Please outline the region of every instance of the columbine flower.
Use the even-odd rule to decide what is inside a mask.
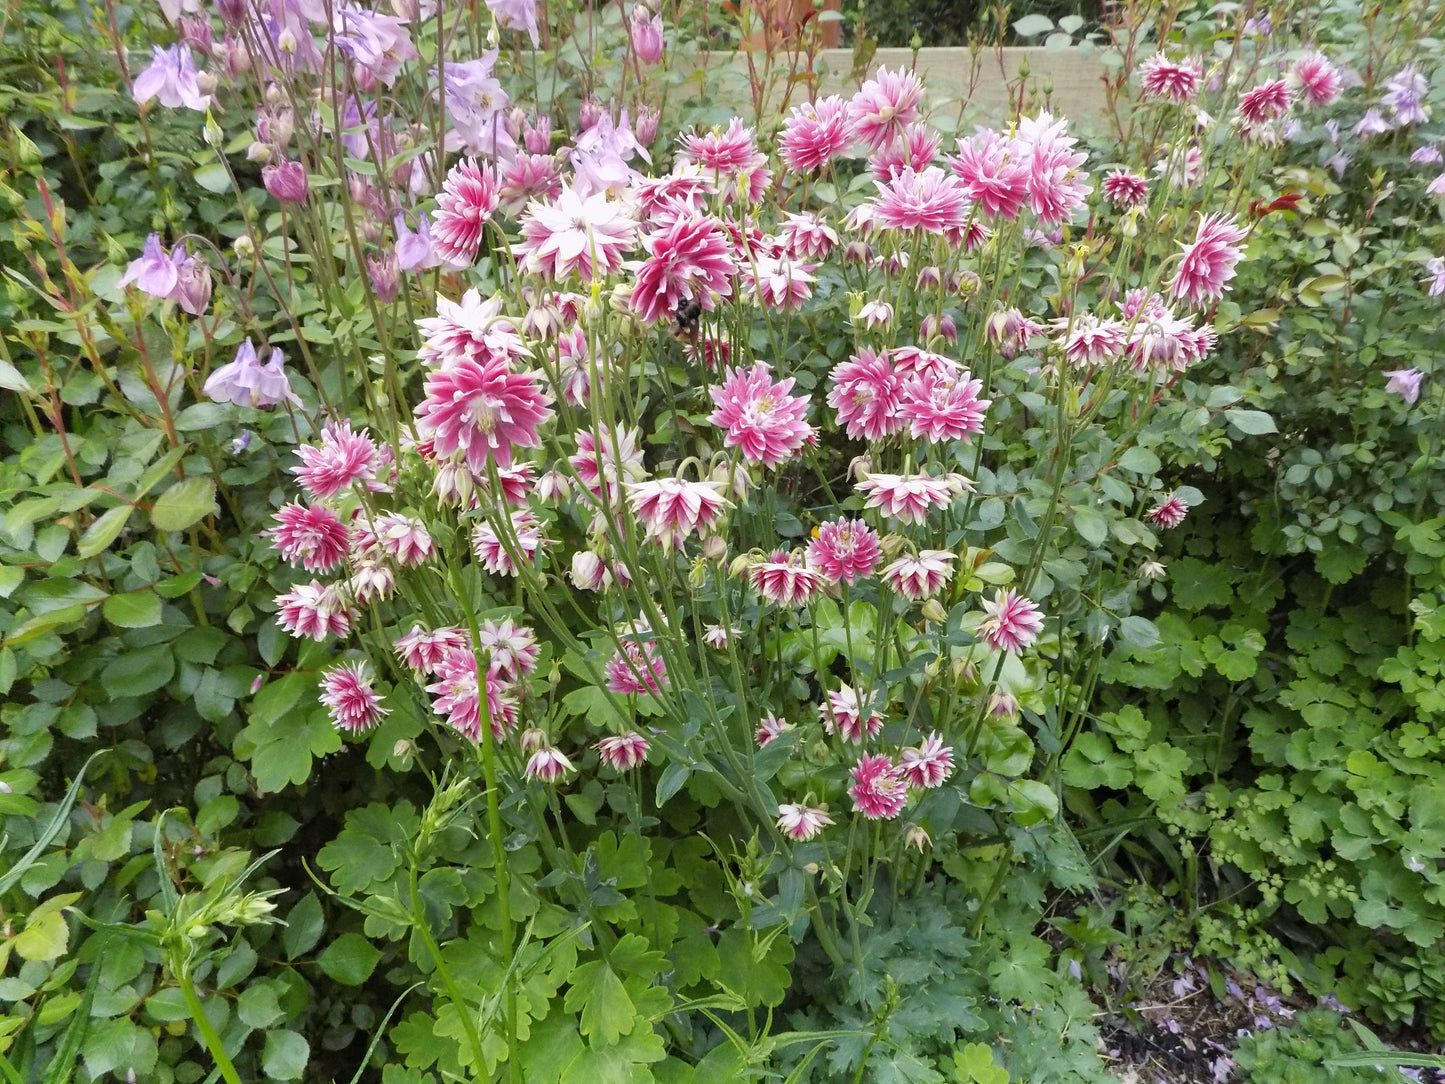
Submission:
[[[805,555],[778,550],[766,560],[749,568],[749,577],[756,590],[767,600],[782,606],[798,606],[807,601],[822,585],[822,574],[807,567]]]
[[[349,633],[351,625],[351,610],[336,584],[324,586],[314,580],[307,584],[301,584],[276,597],[277,623],[290,635],[310,638],[319,642],[332,635],[343,637]]]
[[[869,167],[875,181],[885,182],[899,175],[904,168],[910,168],[920,173],[931,165],[937,157],[942,141],[940,136],[925,123],[915,122],[907,127],[901,135],[870,158]]]
[[[815,264],[799,262],[786,257],[776,257],[758,254],[740,267],[740,275],[755,299],[766,308],[782,310],[797,309],[812,295],[811,285],[816,281],[811,272],[817,269]]]
[[[765,746],[785,732],[792,729],[792,725],[781,718],[770,714],[764,714],[759,721],[759,727],[755,738],[760,748]]]
[[[1194,241],[1186,246],[1175,276],[1170,285],[1172,295],[1200,308],[1219,299],[1234,275],[1234,266],[1243,256],[1242,243],[1248,232],[1234,224],[1234,219],[1219,215],[1211,215],[1200,221]]]
[[[907,801],[907,785],[901,777],[898,769],[888,757],[883,755],[864,755],[850,773],[853,781],[848,790],[856,811],[871,820],[896,818],[902,811]]]
[[[1029,173],[1027,155],[1008,138],[995,131],[980,128],[975,135],[966,141],[960,140],[958,156],[948,159],[950,167],[963,184],[965,196],[988,217],[1015,218],[1029,197]]]
[[[451,651],[470,647],[470,637],[465,630],[455,627],[449,627],[428,631],[415,624],[410,632],[398,638],[394,644],[397,654],[408,667],[420,674],[435,674],[442,662]]]
[[[680,215],[666,228],[645,238],[642,243],[650,258],[634,265],[637,275],[631,296],[631,304],[644,323],[651,324],[671,315],[683,299],[696,302],[705,312],[715,309],[714,297],[731,297],[731,277],[735,270],[727,238],[715,219],[694,215]]]
[[[415,518],[399,514],[389,513],[378,517],[371,527],[376,543],[383,552],[405,567],[413,567],[435,556],[435,546],[424,524]]]
[[[1165,567],[1162,563],[1152,560],[1147,560],[1141,563],[1139,573],[1142,578],[1151,580],[1160,578],[1165,575]]]
[[[1071,320],[1062,318],[1054,323],[1061,333],[1055,340],[1063,350],[1071,365],[1078,367],[1101,366],[1116,359],[1123,353],[1128,337],[1128,326],[1118,319],[1101,319],[1090,313],[1080,313]]]
[[[593,495],[610,502],[614,499],[618,485],[645,477],[643,466],[643,454],[638,445],[640,434],[637,428],[622,430],[614,434],[606,424],[599,424],[595,430],[579,430],[574,435],[578,451],[569,458],[569,463],[582,483]]]
[[[300,445],[295,452],[302,461],[301,466],[290,468],[312,499],[329,499],[355,483],[372,483],[382,462],[380,452],[364,430],[359,433],[353,432],[349,421],[328,421],[322,428],[320,446]]]
[[[189,46],[178,44],[168,48],[152,45],[153,57],[151,64],[136,76],[131,90],[136,103],[143,105],[156,97],[164,107],[176,108],[181,106],[204,113],[210,105],[210,96],[201,92],[197,73]]]
[[[487,7],[495,17],[498,25],[504,28],[527,31],[534,49],[539,45],[539,31],[536,12],[538,0],[485,0]]]
[[[979,627],[979,635],[994,649],[1017,654],[1032,643],[1043,626],[1043,617],[1035,603],[1010,589],[1000,589],[992,601],[985,600],[983,604],[988,615]]]
[[[894,313],[892,305],[882,301],[869,301],[862,306],[852,321],[854,325],[870,329],[879,327],[886,328],[892,324]]]
[[[597,748],[601,758],[617,771],[627,771],[646,761],[650,747],[650,743],[647,738],[634,731],[629,731],[621,735],[604,737],[598,741]]]
[[[1184,103],[1197,96],[1202,85],[1203,73],[1202,62],[1193,58],[1182,61],[1174,61],[1160,53],[1146,59],[1140,67],[1143,93],[1148,97],[1164,99],[1177,103]]]
[[[848,104],[849,134],[853,140],[875,151],[887,146],[918,118],[918,106],[924,88],[913,72],[903,69],[895,71],[880,68],[874,77],[865,82]]]
[[[605,670],[610,691],[620,695],[655,693],[669,683],[664,660],[652,643],[643,644],[630,639],[620,641],[619,649],[607,664]]]
[[[540,447],[538,428],[553,416],[548,404],[550,397],[537,373],[513,373],[505,358],[493,357],[482,360],[469,358],[453,359],[426,376],[424,400],[416,407],[417,429],[422,438],[432,438],[437,456],[445,458],[461,451],[471,471],[484,473],[489,459],[504,468],[512,466],[514,449]]]
[[[247,339],[238,350],[232,361],[212,371],[202,387],[203,394],[217,402],[227,402],[255,408],[271,407],[285,401],[301,406],[301,400],[290,388],[289,380],[283,368],[284,359],[280,349],[273,349],[267,363],[261,364],[252,343]]]
[[[284,159],[268,164],[262,168],[262,182],[267,192],[281,202],[297,204],[305,202],[309,189],[309,179],[304,165],[300,161]]]
[[[515,700],[504,692],[505,682],[495,670],[481,676],[477,660],[469,646],[448,653],[436,669],[437,681],[425,687],[434,697],[432,705],[434,713],[441,717],[455,730],[474,742],[481,740],[482,714],[481,696],[485,693],[491,735],[499,740],[516,724],[517,708]]]
[[[552,783],[558,780],[575,770],[569,758],[554,748],[548,747],[537,750],[531,755],[524,769],[525,776],[530,780]]]
[[[476,360],[499,358],[514,366],[531,353],[523,341],[512,318],[502,314],[503,298],[499,293],[483,300],[478,290],[468,289],[458,303],[439,295],[436,300],[436,316],[420,318],[416,323],[424,338],[418,358],[427,367],[443,366],[449,361],[470,358]]]
[[[949,229],[962,228],[968,216],[969,202],[962,182],[935,166],[929,166],[920,172],[906,166],[888,182],[874,182],[879,191],[872,219],[879,228],[940,234]]]
[[[1171,493],[1164,496],[1153,510],[1148,513],[1148,517],[1151,522],[1160,527],[1166,529],[1174,528],[1183,522],[1189,507],[1185,500],[1175,494]]]
[[[922,789],[931,789],[940,786],[951,775],[954,765],[952,749],[944,745],[938,733],[931,733],[918,747],[905,749],[900,753],[898,770],[903,779],[911,786]]]
[[[844,740],[858,745],[877,736],[883,725],[883,716],[876,711],[871,696],[865,702],[856,690],[844,683],[838,690],[827,694],[826,702],[817,708],[825,731],[830,734],[836,733]]]
[[[1419,72],[1415,65],[1411,64],[1394,75],[1386,84],[1387,93],[1382,97],[1382,102],[1392,113],[1391,124],[1394,128],[1427,122],[1429,118],[1428,110],[1423,103],[1429,89],[1427,80]]]
[[[704,627],[703,643],[720,651],[726,650],[731,640],[739,634],[741,630],[729,626],[717,624],[709,624]]]
[[[839,243],[839,235],[829,224],[812,211],[799,214],[788,213],[778,232],[787,253],[799,259],[824,259]]]
[[[779,804],[778,809],[779,814],[777,822],[779,830],[794,840],[800,842],[810,841],[825,827],[835,823],[824,809],[812,808],[795,804]]]
[[[826,401],[837,410],[837,424],[844,427],[849,437],[876,440],[903,430],[908,424],[897,412],[901,401],[901,382],[887,356],[864,349],[832,370],[829,378],[833,384]]]
[[[359,734],[380,722],[389,711],[383,704],[364,663],[348,663],[326,671],[322,678],[322,691],[318,697],[319,702],[327,707],[335,728],[353,734]]]
[[[847,102],[835,95],[795,107],[785,122],[779,138],[779,155],[788,168],[798,173],[807,173],[824,168],[849,145]]]
[[[473,551],[482,565],[487,571],[500,575],[517,576],[519,572],[516,562],[518,557],[529,565],[535,565],[537,553],[541,547],[551,543],[543,535],[542,525],[531,512],[523,510],[510,514],[511,528],[506,543],[489,520],[480,520],[473,529],[472,538]]]
[[[1438,296],[1445,295],[1445,257],[1436,256],[1427,261],[1426,270],[1429,277],[1426,280],[1428,296]]]
[[[322,505],[308,506],[296,502],[284,506],[274,515],[277,525],[265,534],[269,535],[285,561],[311,572],[328,572],[337,567],[346,557],[349,547],[349,530],[332,510]]]
[[[398,211],[394,219],[394,227],[396,234],[395,252],[399,269],[403,271],[426,270],[440,266],[443,258],[437,252],[431,237],[430,220],[424,215],[420,217],[417,230],[413,232],[408,226],[404,215]]]
[[[664,51],[664,42],[662,18],[659,13],[648,18],[645,9],[635,9],[630,26],[630,39],[634,52],[641,63],[650,65],[658,63],[661,59]]]
[[[627,500],[634,513],[643,524],[648,537],[660,541],[664,549],[680,548],[685,539],[693,533],[706,538],[722,512],[732,504],[720,492],[721,484],[709,481],[691,482],[676,478],[662,478],[626,484]]]
[[[841,581],[851,584],[872,572],[881,558],[881,550],[877,534],[860,520],[840,519],[821,524],[807,550],[807,563],[832,581]]]
[[[898,594],[911,600],[918,600],[937,594],[948,583],[955,554],[947,551],[923,550],[916,557],[904,556],[893,561],[881,571],[880,576]]]
[[[1144,177],[1130,171],[1119,169],[1111,172],[1104,178],[1101,187],[1104,196],[1115,205],[1125,209],[1142,205],[1148,198],[1148,185]]]
[[[438,195],[432,239],[435,250],[446,263],[455,267],[468,268],[477,260],[484,226],[499,204],[496,169],[488,162],[480,163],[471,157],[460,160],[449,172]]]
[[[1327,104],[1340,94],[1342,86],[1340,74],[1323,53],[1316,52],[1295,62],[1291,67],[1288,79],[1293,87],[1297,88],[1308,104],[1318,106]]]
[[[948,440],[968,440],[971,434],[982,432],[985,413],[992,400],[978,398],[983,382],[973,378],[966,369],[955,375],[914,374],[903,381],[898,416],[909,424],[911,437],[933,443]]]
[[[129,264],[125,273],[118,283],[120,289],[133,283],[148,295],[168,301],[177,297],[180,267],[189,258],[183,245],[177,245],[169,255],[162,246],[159,233],[151,233],[148,237],[141,255]]]
[[[1027,156],[1028,176],[1026,183],[1029,204],[1042,228],[1055,227],[1067,221],[1075,208],[1082,206],[1092,187],[1079,167],[1086,161],[1086,153],[1074,151],[1076,140],[1066,135],[1066,121],[1054,119],[1047,111],[1019,121],[1014,147]]]
[[[1387,371],[1385,375],[1389,378],[1385,390],[1386,392],[1400,395],[1407,404],[1413,405],[1418,399],[1425,374],[1417,369],[1412,368],[1401,370]]]
[[[1426,194],[1432,196],[1445,196],[1445,171],[1437,176],[1427,185]]]
[[[750,370],[727,369],[723,385],[711,387],[709,392],[717,409],[708,418],[709,422],[726,430],[725,446],[739,448],[746,460],[768,467],[777,466],[792,457],[802,446],[815,438],[814,428],[803,420],[809,401],[807,396],[789,396],[795,380],[790,378],[774,383],[767,363],[758,362]]]
[[[898,519],[901,524],[923,524],[931,507],[949,507],[957,496],[972,489],[971,484],[962,474],[952,473],[937,477],[926,474],[908,476],[878,473],[871,473],[855,487],[868,497],[865,507],[880,509],[884,516]]]
[[[1292,93],[1285,79],[1277,79],[1265,83],[1248,91],[1242,96],[1238,109],[1239,115],[1247,126],[1252,127],[1264,124],[1283,116],[1288,110],[1292,101]]]
[[[625,206],[600,192],[584,197],[573,187],[565,187],[553,202],[531,202],[521,221],[522,241],[512,248],[525,270],[561,281],[575,273],[586,284],[620,269],[624,252],[635,244],[636,224]]]

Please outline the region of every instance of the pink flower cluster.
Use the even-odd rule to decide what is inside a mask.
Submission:
[[[850,437],[876,441],[904,432],[930,443],[967,439],[982,431],[985,413],[991,401],[980,397],[983,383],[948,357],[911,347],[904,347],[877,354],[865,348],[831,370],[827,403],[835,408],[837,423]]]

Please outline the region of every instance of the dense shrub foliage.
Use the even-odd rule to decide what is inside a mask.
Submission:
[[[1038,87],[1018,87],[1018,116],[959,119],[905,71],[875,71],[832,101],[752,57],[747,87],[703,62],[718,10],[490,2],[470,8],[223,2],[17,10],[3,26],[5,136],[0,459],[0,1074],[7,1080],[621,1080],[1090,1081],[1108,1079],[1096,1021],[1175,969],[1174,988],[1250,1003],[1259,1033],[1210,1055],[1219,1080],[1376,1072],[1349,1052],[1375,1037],[1320,1009],[1275,1035],[1295,1005],[1347,1007],[1388,1035],[1445,1038],[1445,752],[1437,733],[1444,652],[1439,298],[1445,291],[1435,14],[1423,3],[1366,13],[1339,3],[1228,11],[1121,6],[1099,40],[1110,74],[1112,115],[1086,137]]]

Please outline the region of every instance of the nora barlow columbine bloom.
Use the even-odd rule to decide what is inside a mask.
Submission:
[[[971,484],[962,474],[952,473],[937,477],[926,474],[907,476],[878,473],[871,473],[855,487],[867,496],[865,507],[880,509],[885,516],[898,519],[902,524],[919,524],[924,522],[931,507],[949,507],[957,496],[971,489]]]
[[[692,482],[676,478],[663,478],[626,484],[628,503],[645,528],[648,537],[660,541],[665,551],[679,547],[688,536],[697,533],[701,538],[707,535],[725,508],[732,504],[720,493],[721,485],[712,481]]]
[[[1194,241],[1186,245],[1175,276],[1170,285],[1171,295],[1201,307],[1219,299],[1234,275],[1234,268],[1243,255],[1241,244],[1248,232],[1235,224],[1232,218],[1220,215],[1210,215],[1200,222]]]
[[[479,163],[473,158],[463,158],[449,171],[438,197],[431,237],[434,250],[447,263],[455,267],[470,267],[478,256],[484,226],[496,209],[499,197],[496,171],[490,163]]]
[[[921,789],[931,789],[940,786],[951,775],[954,766],[953,753],[937,733],[931,733],[918,747],[905,749],[899,755],[899,772],[909,785]]]
[[[633,247],[636,239],[636,224],[625,206],[600,192],[584,197],[572,187],[565,187],[553,202],[531,202],[521,220],[522,241],[512,247],[525,270],[561,281],[575,273],[585,284],[618,270],[622,265],[624,252]]]
[[[822,169],[849,146],[847,104],[841,97],[834,95],[795,107],[789,114],[779,138],[779,155],[786,166],[795,172],[806,173]]]
[[[779,804],[778,809],[779,815],[777,821],[779,830],[797,842],[806,842],[816,837],[823,828],[835,823],[825,810],[796,804]]]
[[[1338,71],[1323,53],[1316,52],[1295,62],[1291,67],[1289,75],[1290,83],[1298,89],[1307,103],[1317,106],[1328,104],[1338,96],[1342,88],[1342,80]]]
[[[1140,67],[1143,91],[1146,96],[1182,104],[1198,96],[1203,80],[1202,62],[1193,58],[1182,61],[1172,60],[1160,53],[1146,59]]]
[[[1032,601],[1010,589],[1000,589],[992,601],[985,600],[983,605],[987,615],[979,627],[980,636],[994,649],[1016,654],[1031,644],[1043,626],[1043,615]]]
[[[1420,370],[1412,368],[1401,370],[1387,371],[1385,375],[1389,378],[1385,390],[1386,392],[1400,395],[1407,404],[1413,405],[1418,399],[1425,374]]]
[[[948,583],[955,555],[949,551],[923,550],[916,556],[906,556],[896,559],[883,569],[879,576],[897,593],[910,600],[919,600],[938,593]]]
[[[336,584],[323,585],[314,580],[309,583],[297,585],[290,590],[276,597],[278,625],[291,635],[308,638],[320,642],[333,635],[344,638],[350,631],[352,614],[349,605]]]
[[[714,219],[696,215],[680,215],[666,228],[644,239],[642,243],[649,257],[636,265],[636,278],[631,296],[632,306],[644,323],[651,324],[671,315],[683,300],[694,301],[704,312],[715,308],[714,295],[724,297],[732,295],[731,278],[735,270],[727,237]]]
[[[822,585],[822,574],[806,566],[806,557],[801,554],[778,550],[766,560],[752,566],[749,571],[750,580],[757,591],[767,600],[782,606],[797,606],[807,601]]]
[[[901,813],[907,801],[907,785],[891,759],[883,755],[864,755],[850,773],[852,780],[848,792],[854,803],[854,809],[869,820],[894,819]]]
[[[918,118],[918,105],[922,97],[923,86],[915,74],[905,69],[893,71],[881,67],[874,77],[866,81],[850,101],[848,109],[851,138],[873,152],[887,146]]]
[[[1189,507],[1184,499],[1175,494],[1171,493],[1164,496],[1155,507],[1147,514],[1150,521],[1161,528],[1168,529],[1176,527],[1183,522]]]
[[[536,372],[513,373],[505,358],[495,356],[483,359],[467,358],[454,359],[427,375],[424,387],[425,398],[416,410],[418,434],[432,440],[437,457],[445,458],[461,451],[469,468],[478,474],[485,472],[489,458],[502,468],[512,467],[514,448],[539,448],[538,427],[551,419],[550,396]]]
[[[787,461],[805,444],[816,438],[814,428],[804,420],[809,401],[807,396],[789,396],[794,383],[792,377],[774,383],[768,364],[760,362],[748,370],[737,368],[727,369],[723,385],[711,387],[709,392],[716,408],[707,421],[726,430],[725,446],[739,448],[747,461],[773,467]]]
[[[275,515],[276,526],[267,532],[285,561],[311,572],[329,572],[340,564],[348,553],[350,532],[333,510],[322,505],[306,506],[298,502],[283,506]]]
[[[969,440],[971,435],[982,431],[985,413],[992,400],[978,398],[983,383],[964,370],[956,375],[937,376],[931,373],[911,375],[903,382],[898,415],[908,423],[911,437],[933,443],[950,440]]]
[[[390,710],[384,707],[364,663],[350,663],[341,665],[325,672],[322,678],[322,691],[317,700],[327,707],[335,729],[354,734],[359,734],[379,723]]]
[[[808,564],[833,581],[841,581],[851,584],[872,572],[881,559],[881,548],[877,534],[860,520],[837,519],[820,525],[807,550]]]
[[[968,214],[969,202],[962,183],[936,166],[930,166],[917,172],[906,165],[896,176],[886,182],[874,181],[879,191],[872,219],[878,227],[903,231],[920,231],[936,234],[963,227]]]
[[[627,771],[644,762],[650,748],[650,743],[647,738],[634,731],[629,731],[621,735],[604,737],[597,742],[597,749],[602,760],[618,771]]]
[[[302,486],[313,499],[329,499],[353,484],[366,483],[371,489],[382,461],[379,451],[364,429],[359,433],[353,432],[349,420],[327,422],[322,428],[320,446],[300,445],[295,452],[302,461],[301,466],[290,468],[296,474]]]
[[[619,649],[605,667],[609,690],[620,695],[654,693],[667,686],[669,681],[664,660],[652,643],[644,644],[634,640],[629,639],[620,641]]]
[[[860,696],[857,690],[845,684],[836,691],[828,692],[825,703],[817,708],[824,728],[830,734],[837,733],[843,740],[862,745],[866,740],[877,736],[883,725],[883,716],[874,709],[872,698]]]
[[[1148,196],[1148,185],[1145,178],[1130,171],[1119,169],[1109,173],[1102,182],[1101,186],[1104,197],[1116,206],[1127,209],[1143,204]]]
[[[1293,95],[1286,80],[1276,78],[1246,92],[1241,98],[1238,110],[1241,119],[1249,126],[1257,126],[1282,117],[1289,110]]]
[[[554,782],[563,778],[575,770],[569,758],[554,748],[547,747],[538,750],[531,755],[524,769],[524,774],[528,779],[544,782]]]

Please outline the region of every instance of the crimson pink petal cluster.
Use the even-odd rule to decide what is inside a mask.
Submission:
[[[1102,182],[1101,186],[1104,197],[1116,206],[1126,209],[1142,205],[1148,198],[1148,184],[1145,178],[1134,172],[1122,169],[1117,169],[1109,173]]]
[[[597,748],[602,760],[618,771],[627,771],[646,761],[650,746],[648,739],[633,730],[623,734],[605,737],[598,741]]]
[[[476,262],[485,225],[498,205],[498,184],[494,166],[485,162],[479,164],[474,158],[464,158],[450,170],[437,197],[437,205],[431,235],[436,252],[451,266],[462,268],[469,267]]]
[[[971,435],[982,432],[985,413],[992,401],[978,397],[983,384],[965,369],[956,375],[913,374],[902,382],[898,417],[908,424],[911,437],[933,443],[950,440],[968,440]]]
[[[302,462],[300,466],[291,468],[308,494],[314,499],[329,499],[355,483],[365,483],[373,489],[377,471],[382,465],[383,456],[365,430],[354,433],[348,420],[327,422],[323,427],[319,446],[299,445],[295,452]]]
[[[871,151],[876,151],[888,145],[918,118],[923,86],[915,74],[907,69],[891,70],[881,67],[874,77],[866,81],[850,101],[848,109],[851,138]]]
[[[947,160],[954,173],[962,183],[965,195],[986,217],[1014,219],[1029,199],[1029,170],[1027,158],[1008,138],[993,130],[979,129],[974,136],[959,143],[958,155]]]
[[[323,585],[314,580],[308,583],[296,585],[291,590],[276,597],[278,625],[290,635],[309,638],[321,643],[330,636],[344,637],[350,632],[353,611],[337,584]]]
[[[1316,106],[1328,104],[1338,96],[1342,88],[1342,80],[1339,72],[1323,53],[1316,52],[1298,60],[1290,67],[1289,80],[1292,86],[1297,88],[1307,103]]]
[[[522,241],[512,247],[524,269],[560,282],[575,274],[586,284],[621,269],[624,254],[636,244],[637,225],[628,207],[599,191],[585,197],[574,187],[565,187],[554,201],[530,203],[521,221]]]
[[[1175,276],[1170,285],[1171,294],[1197,307],[1202,307],[1219,299],[1234,275],[1234,268],[1243,255],[1242,243],[1248,232],[1237,225],[1232,217],[1216,214],[1205,217],[1200,223],[1194,241],[1186,245]]]
[[[936,733],[932,733],[917,747],[904,749],[899,756],[899,773],[908,785],[920,789],[931,789],[942,785],[952,773],[954,767],[953,750],[944,744],[942,738]]]
[[[793,607],[803,604],[821,588],[824,579],[819,572],[807,566],[805,554],[779,550],[749,569],[749,577],[754,587],[764,599],[782,606]]]
[[[822,169],[846,150],[851,140],[848,131],[847,102],[835,95],[794,107],[785,123],[779,137],[779,155],[786,166],[795,172],[808,173]]]
[[[904,524],[922,524],[930,508],[947,508],[957,496],[972,489],[971,483],[961,474],[951,473],[936,477],[928,474],[906,476],[893,474],[871,473],[855,487],[867,496],[865,507],[880,509],[884,516],[897,519]]]
[[[1174,60],[1162,54],[1157,54],[1146,59],[1140,67],[1143,92],[1146,96],[1181,104],[1190,101],[1198,95],[1203,83],[1203,65],[1198,59]]]
[[[669,682],[664,659],[652,643],[643,643],[630,639],[620,641],[619,649],[605,667],[609,690],[620,695],[654,693],[667,686]]]
[[[731,278],[735,270],[727,237],[715,219],[695,215],[680,215],[666,228],[644,239],[643,245],[649,257],[639,263],[631,297],[631,305],[645,324],[653,324],[671,315],[683,300],[695,301],[703,310],[710,311],[715,307],[714,297],[728,297],[732,294]]]
[[[469,646],[447,653],[436,670],[437,681],[427,686],[427,692],[433,694],[433,711],[455,730],[475,743],[481,739],[483,712],[481,697],[486,695],[486,713],[490,718],[490,730],[493,737],[500,739],[516,724],[517,706],[500,674],[494,670],[484,676],[480,674],[476,658]]]
[[[738,447],[747,461],[769,467],[776,466],[792,458],[803,445],[815,439],[815,430],[804,419],[809,403],[808,397],[788,395],[795,383],[792,377],[774,383],[769,365],[760,361],[750,369],[733,368],[727,370],[723,384],[708,389],[717,409],[707,419],[727,432],[723,443],[728,447]]]
[[[852,782],[847,791],[853,800],[855,810],[869,820],[894,819],[902,812],[907,800],[907,786],[897,766],[886,755],[864,755],[850,772]]]
[[[1277,79],[1269,81],[1246,92],[1241,98],[1238,110],[1240,118],[1247,126],[1254,127],[1282,117],[1289,110],[1293,96],[1286,79]]]
[[[984,600],[983,605],[987,615],[979,627],[980,636],[993,648],[1010,653],[1019,653],[1034,641],[1043,625],[1043,617],[1037,606],[1030,600],[1011,589],[999,589],[992,601]]]
[[[285,561],[311,572],[330,572],[346,558],[349,547],[349,530],[332,509],[320,505],[308,506],[295,502],[284,506],[275,514],[276,526],[267,532]]]
[[[375,689],[373,681],[364,663],[346,663],[325,672],[322,678],[322,691],[317,700],[327,708],[335,729],[358,735],[378,724],[389,711],[382,703],[382,699]]]
[[[929,166],[918,173],[910,166],[905,166],[891,179],[885,182],[875,181],[879,194],[875,202],[873,221],[880,228],[941,234],[948,230],[962,228],[968,216],[969,201],[962,182],[935,166]]]
[[[551,419],[550,396],[538,374],[531,372],[515,373],[504,359],[496,356],[484,359],[460,358],[427,375],[424,387],[425,397],[416,410],[418,433],[432,440],[437,456],[444,458],[461,452],[469,469],[477,473],[485,473],[489,460],[504,468],[512,465],[514,449],[540,447],[538,427]]]
[[[1155,507],[1147,514],[1150,521],[1161,528],[1170,529],[1178,526],[1185,519],[1189,506],[1184,499],[1173,493],[1169,493],[1164,496]]]
[[[680,548],[685,539],[694,534],[706,538],[722,513],[732,503],[720,494],[721,484],[711,481],[693,482],[671,477],[626,484],[628,504],[643,525],[648,537],[660,541],[665,549]]]
[[[878,535],[861,520],[841,518],[820,525],[807,550],[808,563],[831,581],[852,584],[871,574],[881,560],[882,553]]]
[[[946,586],[951,575],[955,555],[949,551],[923,550],[915,556],[907,555],[897,558],[881,571],[880,576],[894,591],[905,598],[916,601],[937,594]]]
[[[875,708],[872,698],[862,696],[849,685],[843,684],[838,690],[829,692],[824,703],[818,709],[824,729],[829,734],[836,734],[844,740],[857,745],[877,736],[883,725],[883,717]]]

